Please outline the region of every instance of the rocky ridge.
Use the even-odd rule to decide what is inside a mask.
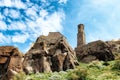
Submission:
[[[12,46],[0,46],[0,80],[11,80],[15,74],[16,75],[18,73],[22,72],[22,64],[23,54],[16,48]]]

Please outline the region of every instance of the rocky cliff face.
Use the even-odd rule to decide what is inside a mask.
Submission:
[[[78,64],[74,50],[71,48],[66,40],[66,39],[63,35],[58,32],[50,32],[48,36],[42,36],[38,37],[38,38],[31,49],[25,54],[25,56],[23,64],[24,70],[26,73],[27,74],[41,72],[45,72],[58,71],[70,69],[74,68],[76,64],[77,65]]]
[[[115,59],[120,59],[120,40],[111,40],[113,41],[109,41],[105,42],[110,46],[110,50],[111,48],[113,55],[114,53]]]
[[[105,61],[114,60],[115,58],[110,47],[111,46],[106,43],[100,40],[98,41],[92,42],[82,46],[78,47],[75,49],[78,60],[82,62],[90,62],[94,60],[100,60]]]
[[[22,58],[23,54],[18,51],[18,49],[12,46],[0,46],[0,80],[8,80],[12,79],[14,75],[22,71]]]

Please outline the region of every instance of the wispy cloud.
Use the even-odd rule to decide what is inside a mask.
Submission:
[[[47,35],[49,33],[47,32],[54,31],[59,31],[61,32],[63,27],[62,26],[62,22],[65,17],[64,11],[62,9],[56,10],[54,10],[57,6],[52,5],[51,2],[50,2],[46,0],[42,0],[41,3],[36,1],[29,1],[29,0],[23,3],[23,1],[21,0],[14,0],[16,1],[10,0],[1,0],[0,3],[0,7],[3,12],[0,13],[1,14],[0,17],[1,15],[0,24],[0,30],[4,30],[4,33],[6,30],[15,31],[17,30],[22,32],[18,34],[16,36],[15,32],[14,35],[10,35],[10,36],[12,40],[10,41],[15,42],[23,43],[28,39],[30,38],[28,37],[30,36],[34,38],[32,39],[30,39],[31,40],[35,39],[37,37],[41,34],[43,34]],[[46,2],[47,3],[49,4],[47,5],[46,6],[46,7],[50,7],[51,4],[52,8],[48,9],[50,8],[45,9],[45,4],[44,6],[39,5]],[[60,6],[59,2],[64,4],[68,1],[66,0],[62,0],[58,1],[58,7]],[[27,38],[26,35],[22,35],[21,33],[23,33],[27,34]],[[7,36],[5,35],[9,36],[9,34],[6,34],[1,36]],[[4,42],[1,38],[1,42],[2,42],[6,43]],[[51,12],[52,11],[54,12]]]
[[[47,33],[50,32],[60,31],[61,33],[62,30],[62,24],[61,26],[62,21],[65,17],[63,12],[61,11],[59,12],[54,12],[52,15],[44,17],[46,18],[45,20],[42,16],[42,18],[38,18],[36,22],[37,22],[37,23],[41,28],[41,32],[45,35],[49,34]],[[43,16],[44,16],[44,15],[43,14]],[[51,28],[51,26],[52,26],[52,27]]]
[[[23,34],[17,33],[13,36],[12,37],[12,41],[16,43],[25,43],[28,38],[30,38],[28,33]]]
[[[66,3],[68,1],[66,0],[59,0],[59,3]]]
[[[62,22],[65,18],[65,14],[62,7],[67,3],[67,0],[34,0],[36,1],[32,0],[0,0],[0,44],[4,45],[5,44],[10,43],[17,45],[16,43],[19,43],[24,44],[22,43],[28,44],[36,40],[37,37],[42,34],[47,35],[49,32],[58,31],[62,32],[63,26],[62,27]]]
[[[80,18],[80,20],[83,24],[84,22],[86,26],[87,40],[88,42],[100,39],[104,40],[108,40],[119,38],[120,34],[119,30],[120,28],[120,17],[119,12],[120,14],[119,8],[120,10],[120,4],[119,6],[120,1],[118,0],[113,0],[115,1],[111,0],[92,0],[88,1],[84,1],[82,5],[80,5],[80,7],[79,11],[80,11],[78,15]]]
[[[23,8],[23,9],[27,7],[26,6],[23,2],[20,1],[22,0],[0,0],[0,5],[1,7],[5,6],[6,7],[10,7]]]
[[[7,25],[4,23],[6,22],[0,21],[0,30],[6,30],[7,29]]]
[[[3,44],[6,42],[6,43],[5,46],[6,44],[11,42],[11,37],[9,36],[3,35],[1,32],[0,35],[0,43]]]

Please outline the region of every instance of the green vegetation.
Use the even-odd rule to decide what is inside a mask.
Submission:
[[[116,60],[116,61],[112,67],[113,71],[114,70],[120,71],[120,60]]]
[[[33,74],[29,75],[19,74],[20,75],[15,77],[18,78],[14,80],[120,80],[120,60],[116,60],[114,61],[105,62],[101,61],[94,61],[88,64],[82,63],[78,64],[80,65],[78,66],[74,69],[70,69],[66,71],[55,72],[51,73],[41,73]],[[21,77],[22,79],[19,78]]]

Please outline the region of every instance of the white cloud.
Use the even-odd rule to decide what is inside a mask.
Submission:
[[[12,4],[11,0],[1,0],[0,2],[0,6],[5,6],[9,7],[13,5]]]
[[[50,32],[57,31],[62,32],[62,27],[63,29],[62,23],[65,18],[64,10],[63,12],[61,7],[61,10],[58,6],[67,2],[67,0],[61,0],[57,2],[54,0],[53,1],[54,3],[54,1],[59,5],[57,6],[56,6],[52,4],[52,0],[48,1],[49,0],[40,0],[43,2],[39,5],[36,3],[34,3],[30,0],[25,0],[28,2],[24,3],[20,0],[0,0],[0,9],[4,10],[2,11],[4,12],[0,12],[0,30],[4,30],[4,34],[2,33],[3,31],[1,31],[0,36],[0,44],[4,44],[9,43],[11,44],[19,47],[19,44],[17,43],[25,44],[25,46],[29,46],[28,44],[36,40],[36,38],[42,34],[48,35],[47,34]],[[25,49],[19,48],[21,49],[25,52],[26,51],[28,47],[24,48]],[[8,31],[10,32],[7,32]]]
[[[11,42],[11,37],[10,36],[6,36],[1,33],[0,34],[0,44],[9,43]]]
[[[26,12],[27,16],[28,16],[32,19],[34,20],[38,17],[36,13],[37,9],[36,11],[37,8],[35,6],[31,6],[33,7],[27,9]]]
[[[9,12],[11,17],[14,18],[19,18],[20,16],[19,12],[16,10],[10,10]]]
[[[3,17],[1,13],[0,14],[0,19],[1,21]]]
[[[5,16],[9,15],[9,11],[7,7],[5,10],[4,8],[4,14]]]
[[[40,16],[43,18],[48,15],[48,12],[46,10],[42,9],[40,12]]]
[[[26,9],[26,5],[22,2],[20,1],[22,0],[14,0],[13,6],[16,6],[14,7],[19,8]]]
[[[18,30],[25,31],[26,29],[26,25],[22,22],[15,22],[11,23],[8,27],[8,30]]]
[[[78,6],[80,7],[79,13],[77,18],[79,18],[82,23],[86,23],[84,24],[88,26],[84,26],[88,28],[85,28],[88,30],[87,33],[88,34],[87,37],[88,42],[100,39],[103,40],[110,40],[115,38],[119,38],[120,34],[119,29],[120,29],[119,24],[120,26],[120,17],[119,12],[120,14],[119,8],[120,10],[120,4],[119,6],[120,1],[118,0],[113,0],[115,1],[111,0],[91,0],[87,1],[82,3],[84,4]]]
[[[52,15],[46,16],[46,19],[42,18],[38,18],[36,22],[37,22],[37,23],[41,29],[42,34],[47,35],[49,32],[60,31],[61,33],[62,29],[62,23],[61,25],[63,18],[64,20],[65,16],[63,12],[54,12]]]
[[[25,4],[20,1],[22,0],[0,0],[0,4],[1,8],[3,6],[9,7],[13,7],[25,9],[26,8]]]
[[[59,3],[62,3],[66,4],[67,2],[67,0],[59,0]]]
[[[12,42],[21,43],[25,43],[29,37],[29,35],[27,33],[23,34],[16,33],[13,37],[12,35]]]
[[[4,23],[6,22],[0,21],[0,30],[6,30],[7,29],[7,25]]]
[[[0,34],[0,42],[3,43],[5,39],[5,37],[1,32]]]

